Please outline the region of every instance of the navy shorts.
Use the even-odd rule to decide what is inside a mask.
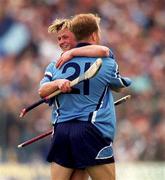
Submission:
[[[79,169],[83,169],[90,166],[105,164],[110,163],[114,163],[114,159],[112,145],[112,141],[109,139],[103,138],[103,137],[99,130],[90,122],[86,122],[75,120],[66,122],[62,123],[58,123],[55,127],[54,125],[54,132],[55,132],[52,139],[52,144],[49,151],[47,159],[48,162],[54,162],[62,166],[70,168]]]

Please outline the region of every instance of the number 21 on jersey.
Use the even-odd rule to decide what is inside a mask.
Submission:
[[[79,64],[75,62],[69,62],[71,63],[67,63],[64,67],[62,71],[62,73],[66,73],[69,68],[73,68],[75,70],[71,75],[66,78],[66,79],[71,80],[69,81],[76,79],[79,75],[80,77],[80,71],[81,69]],[[89,79],[85,80],[83,82],[83,95],[89,95]],[[80,89],[76,88],[72,88],[72,91],[69,93],[76,94],[80,94]],[[84,72],[88,70],[90,66],[90,63],[85,63]]]

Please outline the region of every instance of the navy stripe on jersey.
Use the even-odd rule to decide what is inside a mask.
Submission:
[[[123,87],[126,85],[123,83],[123,79],[121,77],[119,73],[119,69],[117,64],[116,67],[116,78],[119,79],[120,82]]]
[[[95,117],[98,110],[99,110],[102,104],[103,99],[105,95],[108,88],[107,86],[106,86],[100,98],[96,107],[95,111],[90,113],[88,119],[88,121],[93,121],[93,118],[95,118],[94,115]]]
[[[121,76],[121,80],[125,87],[129,86],[128,85],[128,82],[123,78]]]
[[[111,49],[110,50],[110,58],[115,59],[114,55]]]
[[[44,76],[47,77],[51,82],[52,79],[53,78],[47,75]]]
[[[51,82],[52,78],[52,74],[49,72],[45,72],[44,76],[47,77]]]
[[[56,122],[54,123],[57,123],[58,119],[58,118],[60,115],[60,111],[59,110],[60,104],[57,97],[55,99],[55,104],[57,109],[56,112],[57,116],[56,114]]]

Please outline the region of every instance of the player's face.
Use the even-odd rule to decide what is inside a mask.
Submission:
[[[57,36],[57,42],[60,47],[64,52],[71,49],[75,47],[77,43],[75,38],[74,34],[67,29],[63,29],[63,30],[58,31]]]

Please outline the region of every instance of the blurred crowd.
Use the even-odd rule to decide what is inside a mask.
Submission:
[[[57,45],[55,35],[47,33],[47,28],[55,18],[61,18],[70,17],[75,14],[82,13],[93,13],[97,14],[101,17],[102,37],[102,44],[111,48],[115,54],[120,68],[120,73],[124,76],[129,76],[133,81],[132,86],[121,93],[114,93],[114,100],[131,93],[132,98],[128,101],[116,107],[117,121],[117,132],[115,142],[115,155],[117,161],[165,161],[165,87],[164,83],[165,71],[165,1],[161,0],[110,0],[27,0],[0,0],[0,162],[12,161],[16,162],[45,161],[46,155],[50,141],[50,137],[21,149],[16,148],[18,144],[39,134],[51,128],[50,120],[51,116],[51,110],[46,104],[38,107],[27,114],[24,118],[20,120],[19,115],[21,109],[26,106],[31,104],[39,99],[37,91],[46,66],[50,61],[59,59],[61,51]]]

